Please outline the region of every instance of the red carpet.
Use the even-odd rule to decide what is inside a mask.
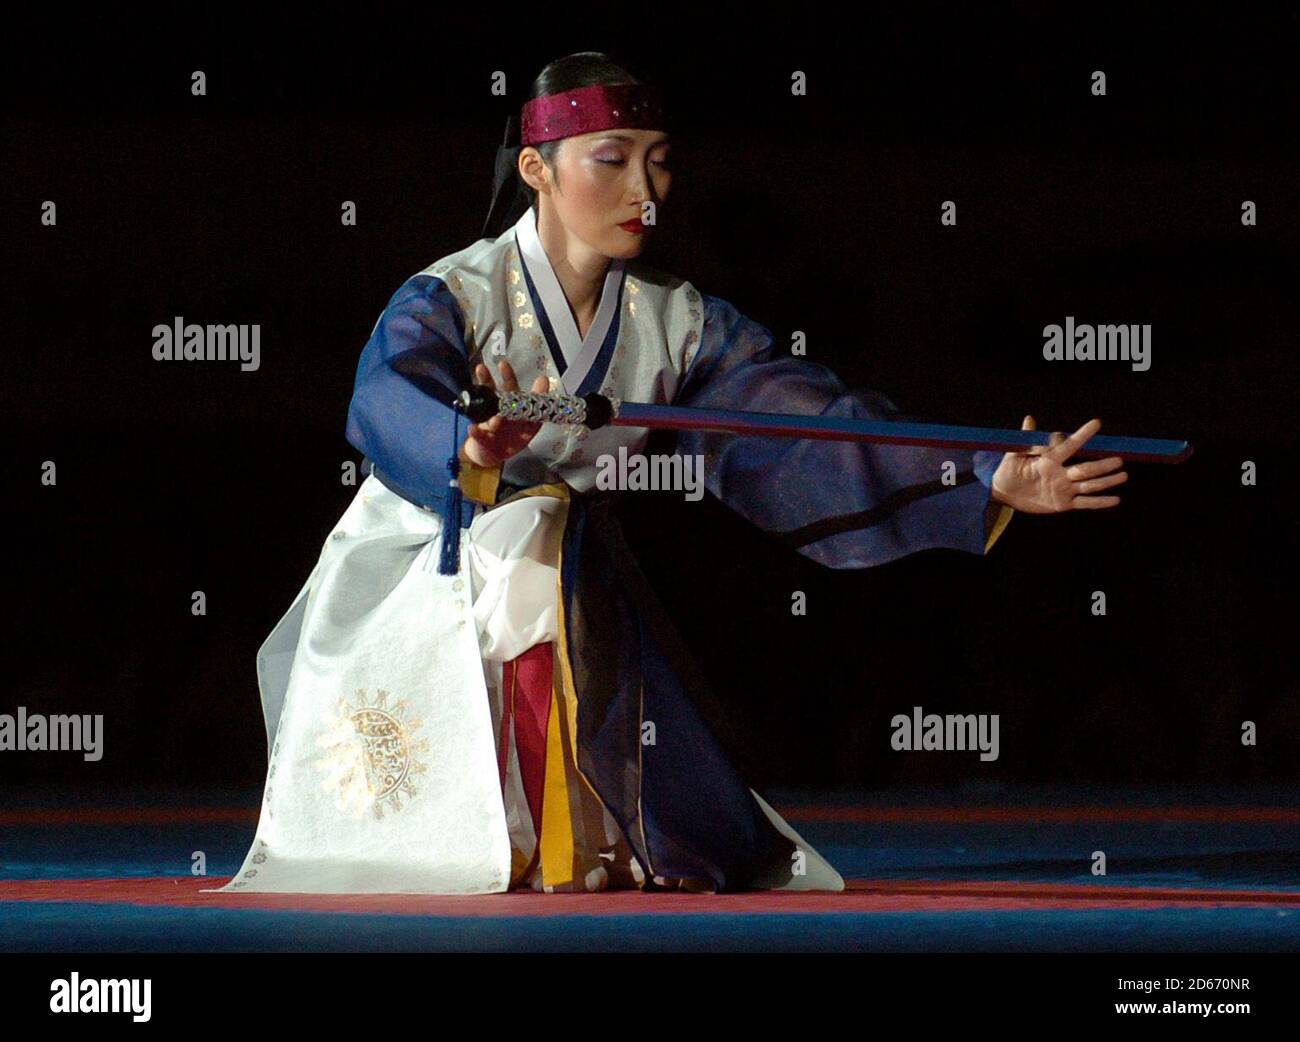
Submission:
[[[226,883],[226,878],[175,877],[0,882],[0,901],[114,903],[149,906],[464,917],[738,914],[743,915],[1003,911],[1089,911],[1176,908],[1300,908],[1300,891],[1186,889],[1076,884],[1044,884],[1009,881],[987,882],[852,880],[844,893],[763,893],[716,895],[622,891],[598,894],[537,894],[529,892],[467,896],[397,895],[222,894],[199,892]]]

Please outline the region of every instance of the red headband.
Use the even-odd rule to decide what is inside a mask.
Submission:
[[[656,88],[641,84],[611,86],[603,85],[590,86],[532,99],[523,106],[520,135],[521,146],[534,145],[553,140],[611,128],[646,129],[667,129],[667,117],[661,94]]]

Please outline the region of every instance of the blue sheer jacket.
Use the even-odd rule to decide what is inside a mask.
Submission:
[[[834,568],[868,568],[929,547],[984,553],[991,480],[1002,453],[780,438],[740,437],[710,432],[680,432],[676,450],[705,456],[706,488],[729,507],[815,561]],[[447,459],[455,454],[466,427],[450,407],[455,395],[471,383],[463,319],[451,291],[440,278],[424,273],[408,279],[390,299],[361,355],[347,421],[347,440],[368,457],[382,478],[408,500],[439,511],[448,495]],[[699,347],[671,405],[886,420],[910,419],[880,392],[848,389],[827,367],[780,352],[770,332],[719,298],[702,295],[704,322]],[[477,505],[467,500],[461,505],[461,527],[467,526]],[[950,461],[953,479],[943,482],[944,463]]]

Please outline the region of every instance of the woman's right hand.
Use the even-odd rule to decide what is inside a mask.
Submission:
[[[459,451],[462,459],[484,468],[494,468],[524,449],[541,428],[541,423],[505,419],[498,415],[483,423],[471,424]],[[508,362],[502,360],[497,363],[501,390],[514,391],[519,389],[516,375]],[[481,363],[474,368],[474,381],[476,385],[483,385],[497,389],[488,366]],[[532,383],[531,392],[544,394],[549,388],[548,378],[540,374]]]

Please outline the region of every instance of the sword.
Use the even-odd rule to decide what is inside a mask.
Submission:
[[[486,386],[476,385],[460,394],[454,406],[474,423],[482,423],[498,415],[511,420],[581,426],[594,430],[608,425],[681,430],[706,430],[741,435],[799,438],[1021,453],[1033,446],[1050,446],[1050,432],[753,412],[696,408],[629,402],[592,393],[581,397],[516,391],[497,392]],[[1192,444],[1184,440],[1095,435],[1074,455],[1082,457],[1120,456],[1127,460],[1180,464],[1192,454]]]

